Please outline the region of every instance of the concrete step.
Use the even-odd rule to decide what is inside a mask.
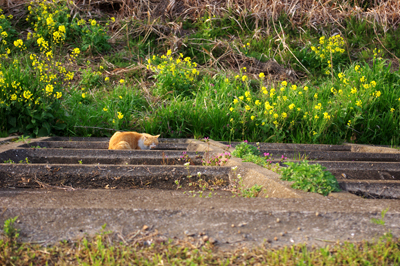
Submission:
[[[272,247],[302,243],[318,246],[346,241],[358,241],[374,238],[390,230],[394,236],[400,236],[400,204],[395,200],[367,200],[363,199],[341,200],[330,197],[315,199],[232,198],[230,194],[218,194],[208,198],[192,197],[179,191],[151,190],[80,190],[70,191],[41,189],[43,190],[0,190],[1,223],[8,218],[18,216],[17,228],[21,230],[21,236],[23,241],[37,241],[47,245],[62,240],[72,240],[87,235],[100,232],[102,224],[107,223],[107,230],[112,230],[128,241],[129,237],[140,231],[144,225],[148,226],[150,231],[158,233],[168,238],[188,238],[199,239],[202,233],[217,241],[220,246],[246,245],[251,246],[270,243]],[[385,226],[372,223],[371,218],[381,219],[381,211],[389,208],[384,218]]]

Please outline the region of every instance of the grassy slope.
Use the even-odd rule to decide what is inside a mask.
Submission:
[[[220,140],[233,140],[246,139],[254,141],[312,143],[340,143],[344,141],[379,144],[399,145],[400,138],[392,133],[399,131],[399,81],[398,62],[396,58],[400,56],[399,28],[370,23],[367,19],[358,19],[349,12],[331,13],[337,23],[316,20],[312,23],[299,11],[292,17],[287,15],[285,8],[273,14],[276,19],[271,20],[265,13],[260,21],[251,11],[218,10],[214,12],[201,7],[202,15],[195,17],[180,17],[151,20],[137,20],[122,16],[114,23],[108,23],[108,17],[103,14],[96,19],[113,39],[102,38],[94,42],[93,32],[67,39],[62,45],[54,45],[54,52],[61,63],[68,65],[66,51],[69,55],[74,47],[86,48],[69,68],[76,75],[72,81],[60,88],[64,93],[60,101],[60,112],[50,114],[57,118],[43,118],[30,128],[14,127],[12,117],[19,121],[20,114],[3,112],[5,122],[1,127],[1,131],[41,134],[48,132],[59,135],[82,136],[110,136],[114,130],[136,130],[157,134],[161,133],[163,137],[209,137]],[[180,85],[185,78],[172,77],[171,71],[162,73],[146,69],[148,59],[156,55],[154,66],[162,62],[160,56],[173,47],[172,59],[177,60],[181,54],[199,65],[195,68],[201,73],[185,87]],[[311,50],[312,46],[318,47],[321,35],[327,38],[339,32],[343,38],[345,52],[332,58],[332,68],[328,67],[327,58],[322,60]],[[266,76],[262,81],[258,75],[262,70],[249,67],[248,61],[252,58],[265,62],[273,59],[286,68],[295,70],[300,78],[264,72]],[[26,41],[27,50],[21,51],[13,46],[10,60],[4,62],[4,68],[12,69],[12,58],[29,61],[29,53],[38,52],[37,44]],[[33,28],[21,18],[14,26],[22,35],[15,34],[14,38],[24,37],[24,33]],[[251,105],[246,100],[235,106],[233,100],[250,92]],[[367,86],[372,80],[378,84],[366,91],[359,79],[365,75]],[[345,73],[348,82],[347,86],[337,77],[338,73]],[[264,104],[267,100],[273,107],[272,112],[265,113]],[[279,90],[284,79],[289,82],[285,91]],[[191,67],[175,64],[177,69],[183,71]],[[309,88],[308,93],[297,94],[305,85]],[[27,83],[31,85],[28,73],[21,78]],[[294,93],[290,89],[293,83],[300,89]],[[341,95],[332,91],[332,87],[343,90]],[[278,90],[275,97],[270,96],[271,88]],[[378,91],[382,94],[380,98],[370,96]],[[390,71],[385,67],[391,62],[395,63]],[[353,71],[356,65],[361,65],[361,71]],[[373,60],[375,47],[380,51]],[[321,102],[322,110],[313,108]],[[48,131],[39,127],[43,124],[47,125]],[[245,74],[248,79],[244,82],[240,81]],[[20,123],[29,124],[32,118]],[[358,93],[350,93],[355,86]],[[85,13],[81,11],[80,18],[85,18]],[[255,100],[260,100],[260,107],[255,104]],[[107,50],[107,43],[111,44],[111,49]],[[378,56],[389,60],[377,60]],[[37,87],[46,86],[38,82]],[[268,93],[263,93],[263,85]],[[328,69],[332,74],[326,75]],[[361,100],[362,104],[356,105]]]

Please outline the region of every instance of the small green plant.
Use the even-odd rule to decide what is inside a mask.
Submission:
[[[318,193],[325,196],[332,192],[336,192],[340,190],[338,183],[335,177],[328,171],[326,171],[326,167],[324,167],[319,164],[310,164],[305,160],[299,163],[291,162],[284,163],[289,166],[282,169],[282,180],[289,181],[294,181],[292,187],[296,189],[300,189],[305,191]]]
[[[78,162],[79,164],[83,164],[82,160],[79,160]]]
[[[247,198],[254,198],[258,196],[261,191],[263,187],[262,185],[258,185],[256,184],[251,187],[247,189],[242,189],[241,192],[241,196]]]
[[[31,137],[22,135],[20,137],[19,136],[17,140],[14,141],[18,143],[19,142],[24,142],[24,143]]]
[[[14,164],[15,162],[13,160],[9,159],[7,160],[5,160],[4,163]]]
[[[249,144],[248,143],[246,139],[245,141],[237,145],[232,153],[233,156],[240,158],[242,158],[247,155],[259,155],[260,153],[257,147]]]
[[[182,188],[182,185],[180,185],[180,180],[176,180],[174,181],[177,186],[177,190],[178,189]]]
[[[23,163],[27,164],[30,164],[30,162],[28,158],[26,156],[25,160],[21,160],[20,159],[19,164],[25,164]]]
[[[387,209],[382,210],[381,215],[381,219],[372,218],[371,221],[372,222],[379,225],[383,225],[384,227],[385,223],[384,219],[385,215],[389,209],[390,208],[385,208]]]
[[[14,241],[15,240],[19,237],[19,232],[20,230],[15,228],[14,224],[18,218],[18,216],[15,216],[17,217],[7,219],[4,223],[3,231],[5,236],[9,239]]]
[[[264,153],[264,157],[260,156],[260,150],[259,143],[257,143],[257,147],[254,146],[247,143],[247,141],[245,141],[236,146],[236,147],[232,154],[233,155],[237,157],[242,158],[244,162],[251,162],[278,173],[280,172],[280,163],[281,163],[288,158],[283,155],[281,157],[280,162],[277,163],[273,165],[272,162],[272,154],[268,153]]]

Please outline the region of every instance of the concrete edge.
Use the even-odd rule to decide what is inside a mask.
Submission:
[[[246,189],[248,189],[256,185],[262,186],[262,190],[258,195],[258,197],[289,198],[319,198],[324,196],[314,193],[310,193],[299,190],[292,189],[290,186],[291,182],[284,181],[280,180],[280,175],[270,170],[249,162],[244,162],[239,158],[232,158],[223,166],[237,167],[237,170],[231,170],[229,177],[231,182],[237,179],[237,175],[240,174],[243,179],[243,184]],[[235,149],[210,139],[206,144],[206,142],[195,140],[191,140],[187,149],[196,149],[196,151],[201,151],[205,152],[205,156],[211,157],[227,151],[231,152]]]
[[[389,153],[391,154],[400,153],[400,150],[393,148],[377,146],[362,144],[356,144],[348,143],[344,143],[344,145],[352,146],[351,147],[351,152],[366,153]]]

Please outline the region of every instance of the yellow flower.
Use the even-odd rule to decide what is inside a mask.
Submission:
[[[287,100],[287,96],[284,96],[282,97],[285,102]]]
[[[262,122],[262,125],[265,125],[265,122]]]
[[[105,80],[105,82],[108,82],[109,81],[109,77],[106,77]]]
[[[251,95],[249,91],[246,91],[245,93],[245,97],[250,97],[250,95]]]
[[[232,112],[234,109],[232,106],[229,110]]]
[[[317,110],[321,110],[322,106],[321,103],[317,103],[319,104],[317,106],[316,104],[314,108]]]
[[[274,113],[273,115],[276,120],[279,116],[277,113]]]
[[[314,116],[315,119],[319,119],[319,116],[317,115]]]
[[[120,79],[119,83],[120,81],[120,84],[122,84],[124,83],[124,79]]]
[[[313,135],[316,135],[317,134],[314,130],[313,133]]]
[[[85,98],[86,97],[85,93],[82,93],[82,98]]]
[[[361,100],[357,100],[356,103],[357,106],[362,107],[362,101]]]
[[[284,92],[286,90],[284,89],[286,88],[282,87],[281,86],[280,91]]]
[[[326,112],[323,113],[325,119],[330,120],[331,116]]]
[[[295,108],[295,103],[294,105],[293,103],[289,105],[289,109],[291,110]]]
[[[117,112],[118,114],[118,119],[122,119],[124,116],[121,112]]]
[[[280,84],[283,86],[287,86],[287,82],[285,81],[284,81]]]
[[[167,50],[167,56],[169,56],[173,53],[172,52],[171,50]]]
[[[262,103],[258,100],[256,100],[255,103],[255,105],[260,106],[261,104]]]
[[[56,98],[58,99],[62,97],[62,92],[56,92]]]
[[[96,24],[96,20],[92,20],[91,23],[92,26],[95,26]]]
[[[356,94],[357,93],[357,89],[355,87],[351,89],[351,92],[352,94]]]
[[[355,66],[355,71],[357,71],[358,72],[360,68],[360,66],[358,65]]]
[[[255,116],[251,116],[251,120],[254,120],[255,118]]]
[[[265,75],[262,71],[259,75],[259,76],[262,80],[265,76]]]
[[[110,20],[114,23],[115,22],[115,18],[113,17],[111,17]]]
[[[284,112],[281,114],[283,118],[286,118],[287,117],[287,113]]]
[[[113,118],[112,123],[115,123],[115,119],[114,120]]]
[[[245,108],[247,111],[251,109],[249,105],[246,105]]]
[[[396,109],[392,108],[389,110],[393,113],[395,110]]]
[[[23,45],[23,41],[21,39],[17,39],[19,40],[14,41],[14,46],[17,46],[15,47],[21,48]]]
[[[52,85],[48,84],[45,88],[45,90],[48,94],[52,94],[53,92],[54,87]]]
[[[233,122],[233,118],[232,119],[231,117],[230,122]]]
[[[372,87],[375,87],[377,83],[375,81],[371,81],[370,84]]]
[[[381,92],[380,91],[376,91],[375,94],[375,95],[377,98],[381,96]]]
[[[297,89],[297,85],[292,85],[291,88],[292,90],[296,90]]]
[[[249,78],[245,75],[242,76],[242,81],[247,81],[248,79]]]
[[[241,100],[245,99],[244,98],[244,96],[239,96],[238,98]]]
[[[318,99],[318,93],[315,93],[314,96],[315,99]]]
[[[238,104],[236,103],[240,102],[236,99],[234,99],[233,102],[234,104]]]
[[[303,89],[305,90],[303,91],[307,91],[308,89],[308,87],[306,85]]]
[[[66,31],[66,29],[64,25],[60,25],[58,29],[59,31],[60,32],[65,33]]]
[[[366,80],[365,76],[362,76],[362,78],[360,78],[360,82],[365,82]]]
[[[108,110],[105,106],[103,109],[104,112],[107,112]]]
[[[123,97],[121,96],[118,97],[121,99],[123,99]]]
[[[12,102],[13,101],[17,100],[17,95],[16,94],[12,94],[11,97]]]
[[[348,121],[347,125],[350,126],[351,126],[351,120],[348,120]]]

